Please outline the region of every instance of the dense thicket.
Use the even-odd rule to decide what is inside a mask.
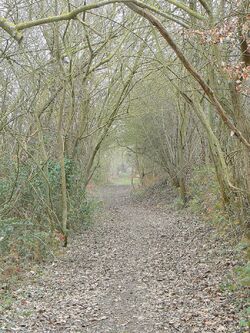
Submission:
[[[155,1],[67,1],[18,1],[5,0],[1,2],[0,34],[1,107],[0,124],[0,203],[0,247],[17,256],[28,247],[33,257],[59,236],[67,244],[68,230],[76,228],[87,218],[88,206],[85,196],[85,188],[99,164],[100,155],[116,138],[119,145],[126,146],[133,155],[134,168],[140,173],[142,184],[146,175],[153,174],[167,177],[178,190],[184,204],[189,196],[188,183],[195,168],[204,166],[216,176],[219,194],[223,209],[246,225],[249,216],[250,196],[250,156],[249,73],[250,66],[249,25],[249,1],[200,0],[179,1],[175,0]]]

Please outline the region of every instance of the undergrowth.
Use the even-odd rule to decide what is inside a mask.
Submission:
[[[63,236],[60,223],[62,210],[61,206],[60,175],[60,164],[50,159],[47,164],[47,169],[36,166],[28,161],[18,164],[14,160],[13,162],[1,160],[0,169],[0,285],[7,279],[11,280],[14,275],[18,276],[24,267],[28,267],[30,262],[39,262],[52,259],[60,250],[61,244],[63,240]],[[80,185],[85,182],[79,180],[79,168],[70,160],[65,158],[65,164],[67,184],[69,233],[82,232],[91,222],[92,213],[96,208],[96,201],[87,198],[85,189]],[[47,180],[45,175],[47,171]]]
[[[225,209],[220,198],[219,188],[214,169],[211,167],[203,167],[194,171],[189,187],[190,195],[190,199],[188,205],[189,210],[202,218],[206,222],[216,228],[218,234],[230,241],[233,245],[235,250],[235,254],[239,259],[240,265],[236,267],[233,274],[225,284],[224,284],[222,289],[233,291],[238,299],[244,302],[243,310],[241,310],[241,317],[240,326],[246,328],[250,328],[250,296],[249,292],[250,284],[250,245],[249,241],[245,235],[247,234],[246,229],[247,221],[244,221],[238,214],[238,210],[234,208],[234,203]]]

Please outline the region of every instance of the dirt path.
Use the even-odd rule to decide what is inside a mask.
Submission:
[[[76,237],[62,258],[47,266],[43,275],[29,273],[30,280],[24,288],[17,290],[15,303],[0,321],[0,332],[26,332],[38,333],[42,332],[103,333],[157,333],[164,332],[207,333],[218,332],[233,333],[242,332],[237,327],[238,319],[231,301],[232,295],[221,293],[220,283],[224,281],[226,273],[234,264],[228,252],[221,242],[207,228],[193,218],[166,208],[147,207],[129,200],[128,188],[118,186],[107,188],[101,193],[105,205],[95,224],[81,236]]]

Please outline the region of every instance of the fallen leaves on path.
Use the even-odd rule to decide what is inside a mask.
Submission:
[[[203,333],[234,333],[245,332],[238,327],[239,320],[236,309],[232,302],[233,296],[230,292],[221,292],[220,286],[233,266],[230,250],[216,236],[212,230],[192,216],[175,211],[168,206],[159,208],[131,201],[127,188],[117,186],[104,189],[102,193],[105,206],[90,229],[74,238],[63,257],[57,258],[54,263],[45,266],[43,275],[39,275],[33,271],[28,274],[26,284],[15,293],[16,300],[11,308],[0,316],[1,333],[13,332],[34,333],[50,332],[95,333],[158,333],[162,332]]]

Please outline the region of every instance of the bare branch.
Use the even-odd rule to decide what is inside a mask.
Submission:
[[[196,70],[184,55],[180,48],[176,44],[160,21],[153,15],[147,11],[133,4],[127,4],[127,6],[140,15],[144,17],[154,26],[155,26],[160,33],[167,42],[186,69],[199,84],[205,93],[208,97],[210,101],[215,107],[217,113],[223,121],[224,123],[237,137],[249,150],[250,148],[250,142],[244,137],[240,131],[227,116],[227,115],[223,107],[215,95],[211,88],[205,81],[202,77]]]
[[[90,10],[99,8],[109,4],[119,3],[124,4],[132,4],[136,5],[141,8],[149,10],[156,13],[161,16],[173,21],[187,28],[189,26],[182,21],[175,18],[169,14],[150,5],[145,4],[139,0],[107,0],[100,2],[81,6],[69,12],[54,16],[42,18],[35,20],[31,21],[21,22],[15,25],[11,22],[3,18],[0,18],[0,26],[12,37],[19,42],[22,40],[23,36],[20,31],[33,27],[56,22],[65,21],[76,19],[78,14],[85,12]],[[204,16],[191,9],[183,4],[178,2],[174,0],[167,0],[176,6],[181,9],[200,20],[204,20],[205,18]]]
[[[4,18],[0,18],[0,27],[4,30],[13,38],[18,42],[20,43],[23,37],[23,34],[17,30],[15,25],[8,21]]]

